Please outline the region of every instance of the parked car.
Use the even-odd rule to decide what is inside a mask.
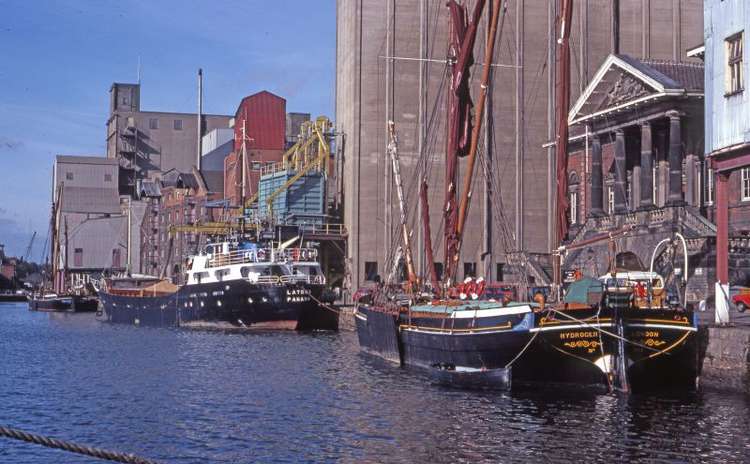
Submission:
[[[750,305],[750,291],[740,291],[732,297],[732,302],[735,306],[739,312],[745,312]]]

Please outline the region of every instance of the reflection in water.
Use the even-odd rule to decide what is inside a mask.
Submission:
[[[547,389],[506,392],[466,392],[434,386],[418,372],[404,370],[358,352],[355,333],[309,334],[284,333],[228,334],[106,325],[96,322],[91,315],[53,315],[27,312],[25,305],[1,305],[0,310],[0,338],[4,350],[0,370],[0,423],[176,463],[276,461],[496,462],[566,462],[572,459],[591,461],[741,462],[750,460],[750,406],[744,397],[708,393],[670,396],[616,396],[596,392]],[[33,446],[0,439],[0,462],[97,462]]]

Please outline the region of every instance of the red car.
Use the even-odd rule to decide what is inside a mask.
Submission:
[[[750,292],[742,292],[744,293],[739,293],[733,296],[732,299],[733,304],[734,304],[739,312],[745,312],[750,305]]]

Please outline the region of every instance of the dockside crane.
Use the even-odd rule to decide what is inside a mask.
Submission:
[[[29,243],[25,251],[23,259],[26,262],[28,262],[31,256],[31,254],[33,246],[37,233],[38,232],[34,231],[31,238]]]

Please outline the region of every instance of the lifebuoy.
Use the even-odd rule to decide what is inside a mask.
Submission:
[[[300,257],[300,250],[299,248],[296,248],[292,249],[292,260],[295,261],[299,261]]]

